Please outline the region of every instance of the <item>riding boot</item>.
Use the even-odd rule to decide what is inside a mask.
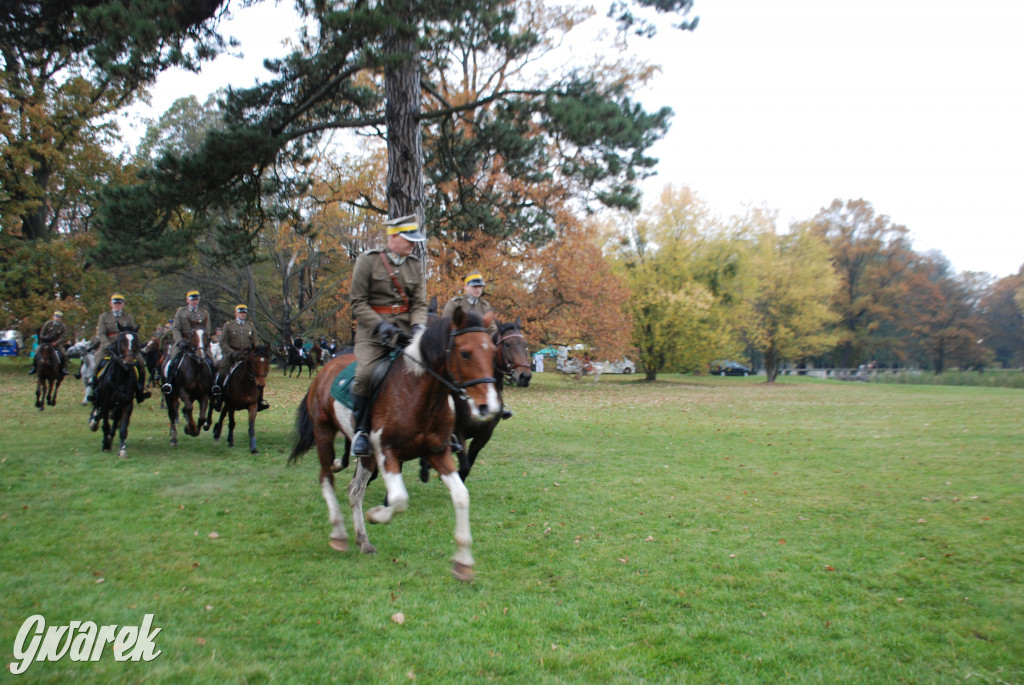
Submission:
[[[166,366],[167,374],[167,379],[174,378],[177,368],[177,364],[181,356],[179,352]],[[165,381],[161,387],[161,391],[164,395],[169,397],[173,391],[173,384],[168,380]]]
[[[261,386],[259,389],[259,396],[257,410],[259,412],[263,411],[269,408],[270,406],[268,402],[264,400],[263,393],[264,395],[264,387]]]
[[[74,373],[75,380],[76,379],[81,379],[82,377],[82,375],[81,370],[79,370]]]
[[[33,375],[37,373],[37,368],[35,364],[35,362],[33,362],[33,364],[30,369],[30,370],[27,375]]]
[[[214,377],[213,384],[211,390],[211,394],[215,397],[219,397],[223,393],[223,389],[221,385],[221,380],[220,375],[218,372]]]
[[[371,455],[371,451],[368,437],[370,418],[370,413],[366,395],[358,395],[352,392],[353,408],[353,424],[356,428],[357,432],[353,438],[351,453],[351,457],[366,457]]]

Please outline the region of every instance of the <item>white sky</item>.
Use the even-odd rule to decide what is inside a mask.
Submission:
[[[780,212],[781,230],[790,221],[809,218],[836,199],[866,199],[879,212],[910,229],[916,251],[940,250],[958,271],[985,271],[1000,277],[1015,273],[1024,262],[1024,225],[1020,211],[1024,174],[1024,3],[1008,0],[975,0],[970,3],[932,0],[696,0],[700,25],[694,33],[664,29],[643,52],[664,69],[650,89],[638,95],[649,110],[667,104],[676,112],[670,134],[653,148],[652,155],[659,158],[658,175],[644,186],[647,202],[655,202],[664,184],[687,184],[722,216],[742,212],[746,204],[765,205]],[[245,60],[223,57],[205,67],[202,75],[168,74],[161,78],[146,116],[156,119],[176,98],[195,93],[201,100],[221,85],[247,86],[260,76],[262,58],[284,54],[281,42],[295,32],[287,1],[276,9],[269,0],[256,8],[240,10],[224,31],[241,39]]]

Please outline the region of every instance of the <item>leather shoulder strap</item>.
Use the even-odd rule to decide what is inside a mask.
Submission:
[[[384,252],[378,253],[385,268],[391,280],[406,306],[410,306],[410,302],[409,299],[390,266]]]

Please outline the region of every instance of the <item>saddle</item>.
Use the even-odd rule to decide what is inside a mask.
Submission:
[[[353,403],[351,397],[351,387],[356,371],[357,363],[353,362],[347,366],[331,381],[331,396],[336,400],[349,409],[353,409]],[[371,401],[376,398],[381,385],[388,372],[399,354],[397,350],[392,350],[386,360],[382,360],[375,365],[371,373],[370,384],[370,395]]]

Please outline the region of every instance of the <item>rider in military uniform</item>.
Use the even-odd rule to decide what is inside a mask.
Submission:
[[[461,307],[465,312],[475,311],[482,317],[488,312],[493,311],[493,307],[481,297],[486,284],[480,272],[473,272],[464,279],[464,295],[455,296],[445,305],[442,316],[451,318],[456,307]],[[497,322],[493,322],[487,330],[493,336],[498,332]]]
[[[482,276],[479,272],[473,272],[464,278],[464,294],[453,297],[445,306],[442,316],[451,317],[457,307],[461,307],[465,312],[474,311],[482,316],[488,312],[493,311],[493,308],[482,296],[486,283]],[[486,329],[493,338],[498,332],[498,326],[496,320]],[[514,412],[503,404],[502,411],[502,419],[510,419]]]
[[[222,385],[226,385],[227,380],[230,370],[235,363],[244,360],[250,350],[256,347],[258,343],[256,330],[253,324],[247,321],[247,306],[239,303],[235,308],[235,319],[225,323],[222,328],[221,342],[223,354],[219,364],[212,391],[214,399],[214,410],[219,411],[222,400]],[[258,412],[269,408],[269,404],[263,399],[264,386],[259,386]]]
[[[118,292],[111,295],[111,311],[102,313],[98,320],[96,334],[90,344],[95,349],[102,345],[110,346],[116,343],[119,331],[127,328],[138,329],[133,316],[125,310],[125,297]],[[145,366],[140,354],[136,359],[137,378],[136,401],[140,403],[151,395],[145,388]],[[111,347],[109,353],[104,355],[98,365],[89,389],[88,397],[91,401],[95,384],[102,374],[110,359],[110,353],[117,353]]]
[[[370,456],[370,447],[367,435],[370,427],[369,383],[373,367],[388,356],[390,350],[400,337],[412,335],[425,328],[428,309],[422,263],[413,252],[415,244],[425,240],[416,216],[410,215],[386,222],[387,230],[387,247],[368,250],[358,257],[354,266],[350,290],[350,302],[352,313],[357,322],[354,349],[357,365],[352,387],[354,436],[351,454],[356,457]]]
[[[178,308],[172,321],[173,351],[171,358],[165,363],[164,372],[164,377],[166,381],[160,389],[166,395],[170,395],[173,390],[173,386],[170,380],[174,375],[181,358],[191,339],[192,329],[201,328],[206,331],[206,339],[205,358],[212,375],[215,373],[212,362],[212,355],[209,348],[210,338],[210,317],[208,311],[200,305],[200,294],[196,289],[188,292],[186,296],[187,306]]]
[[[59,310],[55,310],[52,319],[43,324],[38,333],[38,341],[43,342],[49,342],[57,353],[61,364],[63,374],[68,375],[65,347],[68,331],[66,325],[63,321],[63,313]],[[29,371],[29,375],[37,373],[37,359],[33,357],[33,363]]]

